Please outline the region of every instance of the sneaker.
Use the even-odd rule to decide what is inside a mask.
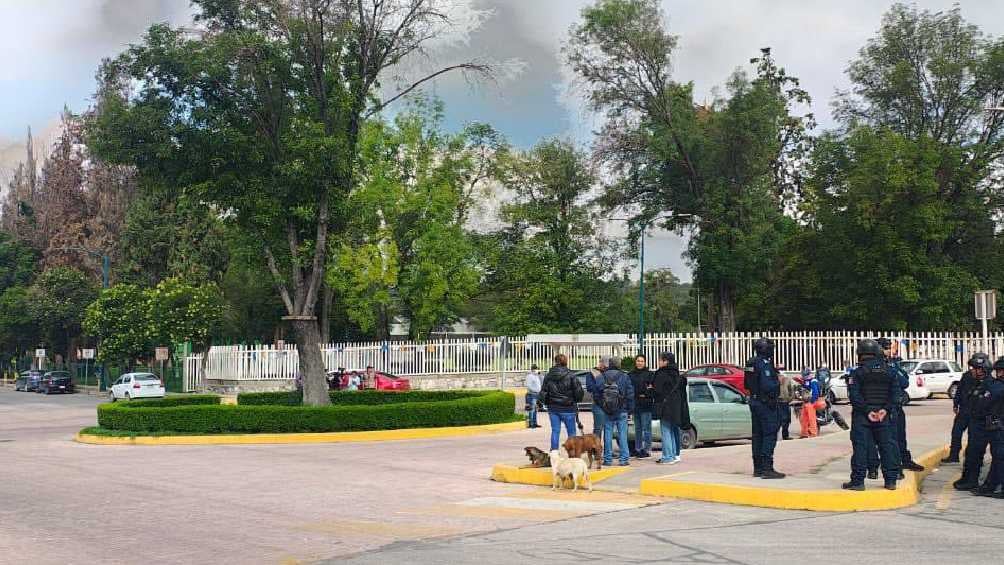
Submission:
[[[924,471],[924,467],[911,460],[904,463],[903,467],[904,469],[916,472],[920,472]]]
[[[867,478],[873,480],[879,479],[878,478],[878,471],[876,470],[868,470],[867,474]]]
[[[628,461],[621,461],[619,464],[620,467],[630,466],[630,462]]]
[[[862,491],[866,490],[864,484],[859,482],[850,481],[850,482],[843,483],[841,488],[847,490]]]
[[[667,462],[667,464],[672,465],[674,465],[680,463],[680,459],[678,458],[673,458]]]
[[[603,464],[605,466],[612,466],[612,461],[603,461],[602,465]]]
[[[646,450],[647,451],[643,451],[637,456],[640,458],[647,458],[651,457],[651,454]]]
[[[953,482],[953,487],[957,490],[963,491],[967,490],[971,490],[979,486],[976,482],[969,482],[961,479]]]

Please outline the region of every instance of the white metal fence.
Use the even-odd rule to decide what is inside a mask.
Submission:
[[[623,343],[607,345],[552,344],[503,337],[409,342],[349,343],[322,345],[322,354],[327,369],[362,369],[370,364],[380,371],[406,376],[482,374],[525,372],[534,364],[546,369],[555,353],[568,354],[572,368],[592,368],[600,355],[632,355],[638,350],[637,336],[629,336]],[[903,359],[934,358],[954,360],[964,365],[971,353],[983,350],[981,335],[974,333],[937,332],[911,333],[886,332],[772,332],[768,334],[775,343],[775,361],[790,371],[826,364],[835,369],[843,369],[854,357],[855,344],[863,337],[885,336],[899,340]],[[188,356],[185,363],[185,389],[194,391],[201,387],[203,379],[244,381],[291,380],[298,372],[298,355],[294,344],[281,346],[218,346],[211,348],[203,376],[201,355]],[[648,334],[644,342],[644,350],[649,359],[655,359],[660,352],[672,351],[683,369],[706,363],[744,363],[752,353],[752,342],[763,334],[755,332],[737,332],[724,334],[688,333]],[[991,334],[987,353],[994,357],[1004,353],[1004,333]]]

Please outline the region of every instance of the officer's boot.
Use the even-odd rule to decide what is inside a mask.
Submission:
[[[953,483],[953,487],[957,490],[971,490],[979,486],[978,479],[974,479],[971,472],[968,473],[964,471],[961,478]]]
[[[842,489],[848,490],[863,491],[865,490],[865,486],[863,482],[855,481],[853,480],[846,482],[842,484]]]
[[[979,496],[992,497],[996,490],[996,486],[991,485],[989,482],[986,482],[972,490],[972,494]]]
[[[941,461],[942,464],[946,464],[959,463],[960,461],[959,456],[959,452],[950,452],[947,457],[943,458]]]
[[[760,477],[764,479],[783,479],[786,475],[775,470],[773,464],[773,457],[764,457],[763,470]]]
[[[873,480],[878,479],[878,470],[876,469],[868,469],[867,474],[867,478]]]
[[[763,466],[762,457],[754,455],[753,458],[753,463],[754,473],[753,473],[755,477],[762,477],[763,471]]]

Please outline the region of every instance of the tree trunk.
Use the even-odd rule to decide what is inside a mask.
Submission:
[[[734,288],[727,283],[719,283],[716,297],[718,302],[718,331],[723,332],[734,332],[736,327],[735,310],[735,295]]]
[[[321,314],[319,322],[320,334],[320,343],[327,344],[331,341],[330,336],[331,310],[333,302],[333,296],[334,292],[327,283],[322,281],[322,297]]]
[[[330,404],[323,360],[319,344],[320,340],[317,321],[311,318],[289,320],[299,355],[299,371],[303,379],[303,405],[322,406]]]

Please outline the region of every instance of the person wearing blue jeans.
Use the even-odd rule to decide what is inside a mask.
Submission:
[[[543,377],[538,373],[538,366],[535,364],[531,366],[531,370],[527,375],[525,381],[527,392],[526,399],[528,415],[528,428],[538,428],[537,409],[537,405],[542,389],[542,381]]]
[[[635,357],[634,367],[629,374],[635,393],[635,408],[634,412],[635,432],[633,456],[640,458],[650,457],[650,451],[652,444],[652,413],[654,402],[654,395],[653,374],[647,366],[647,360],[645,355],[640,354]]]
[[[605,413],[599,403],[599,395],[602,395],[602,374],[607,369],[605,358],[601,358],[596,368],[592,369],[586,379],[586,388],[592,396],[593,400],[591,410],[593,417],[593,423],[592,432],[599,441],[603,442],[605,423],[607,418]]]
[[[634,392],[630,377],[625,373],[619,370],[619,360],[613,356],[601,362],[608,368],[603,373],[599,384],[600,388],[593,393],[594,403],[598,403],[603,409],[605,416],[603,444],[604,448],[603,458],[606,465],[611,465],[613,458],[613,433],[616,425],[619,448],[619,459],[621,467],[629,465],[630,451],[628,445],[628,414],[634,410]]]
[[[568,437],[575,437],[575,425],[578,406],[584,395],[581,383],[567,367],[567,357],[563,354],[557,354],[554,360],[555,364],[547,373],[542,384],[542,398],[548,410],[551,427],[551,438],[550,447],[552,451],[559,448],[561,424],[564,424]]]
[[[662,444],[662,456],[657,462],[663,464],[674,464],[679,462],[682,445],[682,428],[691,428],[687,390],[687,381],[685,376],[681,375],[675,361],[675,356],[670,352],[663,352],[659,357],[657,370],[653,379],[655,404],[654,415],[659,418]]]

